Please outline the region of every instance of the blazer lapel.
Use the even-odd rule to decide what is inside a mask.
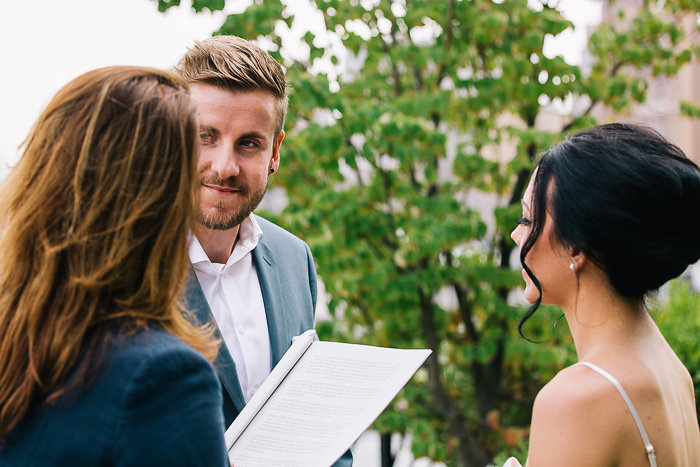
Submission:
[[[214,363],[215,368],[224,387],[236,409],[240,412],[245,405],[245,401],[237,375],[235,363],[225,343],[217,325],[205,296],[198,281],[194,270],[191,266],[190,268],[185,297],[185,304],[187,309],[191,311],[193,316],[188,316],[191,322],[199,325],[207,323],[211,323],[214,327],[215,331],[214,336],[220,340],[220,344],[218,353]]]
[[[252,253],[263,297],[272,352],[273,366],[277,364],[291,344],[291,338],[288,331],[288,325],[284,308],[282,288],[275,264],[275,256],[273,252],[264,242],[262,237]]]

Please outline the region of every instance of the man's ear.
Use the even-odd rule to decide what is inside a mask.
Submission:
[[[285,136],[285,132],[282,130],[273,143],[273,147],[272,154],[270,162],[270,168],[273,172],[277,172],[279,168],[280,156],[280,148],[283,140]]]

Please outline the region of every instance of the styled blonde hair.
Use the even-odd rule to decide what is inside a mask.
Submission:
[[[288,88],[283,68],[272,56],[253,43],[237,36],[227,35],[211,37],[203,41],[197,41],[186,53],[174,69],[189,83],[196,82],[204,83],[234,92],[241,92],[259,89],[266,90],[272,93],[276,102],[277,122],[275,136],[279,135],[283,129],[288,105]]]
[[[0,410],[0,442],[6,442],[9,432],[23,419],[33,402],[41,400],[50,403],[71,389],[89,383],[89,367],[98,365],[103,342],[114,332],[129,333],[155,324],[174,334],[212,360],[219,344],[211,339],[211,331],[191,326],[183,315],[180,303],[188,269],[187,234],[196,219],[197,199],[198,124],[193,103],[189,99],[186,82],[174,74],[150,68],[132,67],[109,67],[88,72],[64,86],[43,111],[26,140],[23,155],[0,188]]]

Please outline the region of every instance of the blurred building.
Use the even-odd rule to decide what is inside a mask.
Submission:
[[[616,115],[609,110],[597,106],[593,113],[600,122],[613,120],[630,121],[646,124],[656,129],[682,149],[695,162],[700,163],[700,120],[681,116],[679,101],[684,100],[700,107],[700,62],[694,61],[685,65],[675,77],[660,76],[655,78],[651,75],[651,70],[647,69],[640,71],[642,77],[646,79],[649,85],[646,103],[635,105],[628,115]],[[623,29],[640,8],[654,8],[660,14],[667,14],[656,6],[657,2],[650,2],[646,0],[602,0],[602,20]],[[700,34],[697,30],[699,18],[692,13],[675,18],[685,31],[684,46],[691,44],[700,45]]]
[[[688,157],[700,165],[700,119],[692,119],[681,115],[679,102],[684,100],[700,107],[700,62],[692,61],[684,66],[675,77],[660,76],[655,78],[651,75],[651,70],[647,69],[640,71],[642,77],[646,78],[649,85],[646,103],[635,105],[629,115],[616,115],[608,109],[598,108],[593,112],[600,121],[615,120],[632,121],[648,125],[656,129],[682,149]],[[657,8],[659,14],[666,14],[647,0],[602,0],[602,20],[623,29],[640,8]],[[686,47],[690,44],[700,45],[700,34],[697,27],[700,20],[700,15],[690,13],[673,19],[685,30],[685,37],[682,45]],[[700,291],[700,262],[688,268],[683,276],[689,280],[694,290]]]

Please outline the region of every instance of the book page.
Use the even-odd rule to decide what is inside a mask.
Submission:
[[[407,350],[318,341],[312,344],[242,432],[229,451],[229,458],[236,467],[314,467],[328,467],[341,456],[386,407],[430,354],[430,350]]]
[[[292,346],[290,347],[270,373],[253,397],[248,401],[243,409],[225,432],[225,442],[228,451],[233,444],[273,393],[313,342],[318,340],[315,330],[311,329],[298,336],[294,337]]]

